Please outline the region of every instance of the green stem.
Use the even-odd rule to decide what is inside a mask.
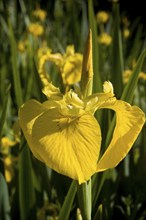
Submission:
[[[92,208],[91,197],[91,180],[87,181],[89,182],[83,183],[83,184],[78,186],[78,196],[79,204],[82,216],[84,220],[91,220],[91,212]]]

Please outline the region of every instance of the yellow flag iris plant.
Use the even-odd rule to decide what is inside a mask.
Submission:
[[[33,99],[28,101],[19,108],[19,117],[20,125],[30,148],[34,156],[39,160],[43,162],[48,166],[56,171],[73,179],[78,180],[79,184],[83,183],[89,180],[94,173],[116,167],[123,158],[127,155],[140,132],[145,121],[145,117],[143,112],[138,106],[132,106],[126,102],[116,99],[113,88],[112,83],[108,81],[103,83],[103,92],[92,94],[92,82],[93,78],[92,63],[92,58],[91,35],[88,41],[87,51],[84,56],[81,81],[80,91],[71,89],[64,94],[50,82],[46,85],[43,91],[49,100],[41,103]],[[104,155],[100,155],[102,137],[100,127],[98,122],[94,116],[95,111],[100,109],[110,109],[116,112],[116,124],[111,142],[103,154]]]

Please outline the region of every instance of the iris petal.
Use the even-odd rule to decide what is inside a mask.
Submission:
[[[116,102],[113,98],[114,101],[108,101],[101,106],[99,107],[102,108],[109,108],[115,111],[116,113],[116,126],[113,135],[113,137],[109,146],[99,161],[97,165],[97,171],[103,171],[109,168],[111,168],[116,167],[121,160],[127,155],[141,130],[145,121],[145,117],[144,114],[141,109],[135,106],[131,106],[131,105],[125,102],[120,100],[116,100]]]
[[[86,182],[96,171],[96,167],[100,149],[101,139],[101,135],[99,126],[97,122],[93,116],[89,114],[85,114],[79,117],[63,117],[60,113],[57,108],[55,109],[50,109],[46,111],[38,117],[33,125],[32,130],[32,138],[33,144],[31,148],[33,152],[37,151],[43,160],[49,167],[62,174],[70,177],[77,180],[81,183]]]
[[[37,117],[43,113],[46,108],[40,104],[40,103],[35,100],[30,100],[20,107],[19,112],[19,122],[25,136],[31,150],[36,158],[42,161],[41,157],[37,152],[37,148],[35,151],[34,149],[35,147],[32,141],[32,128],[35,121]]]

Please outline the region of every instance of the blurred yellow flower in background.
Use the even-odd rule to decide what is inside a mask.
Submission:
[[[123,74],[123,79],[124,83],[127,83],[132,73],[132,70],[128,69],[124,71]]]
[[[17,160],[17,157],[12,156],[11,153],[11,147],[14,147],[15,146],[17,142],[15,141],[10,140],[8,137],[4,136],[3,138],[2,136],[1,143],[0,152],[2,153],[3,157],[4,167],[5,177],[7,182],[11,182],[14,176],[14,164]]]
[[[69,85],[79,82],[81,78],[82,62],[82,58],[83,60],[82,54],[76,53],[73,54],[66,57],[65,58],[60,66],[61,71],[63,80],[63,83]]]
[[[123,32],[123,36],[124,38],[128,38],[130,35],[130,30],[128,28],[124,28]]]
[[[111,44],[112,40],[112,37],[108,34],[105,32],[104,32],[100,34],[98,38],[99,43],[107,46]]]
[[[144,79],[142,80],[146,81],[146,73],[142,72],[139,73],[139,78]]]
[[[124,83],[127,83],[132,73],[132,70],[130,69],[128,69],[124,71],[123,74],[123,79]],[[146,73],[142,72],[140,72],[138,76],[139,79],[144,79],[142,80],[146,81]]]
[[[100,11],[96,14],[96,18],[99,23],[107,23],[107,22],[109,19],[109,13],[108,13],[105,11]]]
[[[13,165],[14,161],[14,157],[10,155],[6,155],[8,156],[5,156],[3,161],[4,163],[5,177],[7,182],[11,182],[14,176],[14,169]]]
[[[42,35],[43,35],[44,31],[44,28],[41,24],[37,23],[30,23],[28,27],[28,31],[33,35],[37,37],[38,37]]]
[[[16,143],[16,141],[13,141],[8,138],[9,137],[4,136],[3,138],[2,136],[1,142],[1,146],[0,151],[4,154],[8,154],[11,146],[12,148]]]
[[[41,9],[37,9],[33,11],[32,14],[34,16],[38,18],[42,21],[44,21],[46,19],[47,13],[45,10]]]
[[[27,47],[27,41],[26,40],[22,40],[18,42],[18,50],[20,53],[24,53],[26,51]]]
[[[38,70],[41,77],[42,79],[43,77],[43,75],[47,75],[47,73],[45,70],[45,64],[48,60],[49,61],[55,64],[58,68],[59,74],[61,75],[63,82],[64,85],[71,85],[76,83],[80,81],[81,77],[82,65],[83,55],[80,53],[75,53],[74,47],[73,45],[69,45],[68,47],[67,45],[66,51],[64,54],[58,53],[52,53],[51,49],[50,51],[49,49],[46,54],[42,55],[39,59]]]

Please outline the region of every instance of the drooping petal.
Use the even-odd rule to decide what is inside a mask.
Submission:
[[[117,166],[121,160],[125,158],[139,134],[142,128],[145,121],[145,117],[144,114],[141,109],[135,106],[131,106],[131,105],[121,100],[116,100],[112,97],[111,101],[108,101],[101,106],[99,107],[102,108],[109,108],[115,111],[116,111],[116,126],[113,135],[113,137],[109,146],[101,158],[98,162],[97,167],[97,172],[106,170],[107,169],[112,168]]]
[[[30,142],[31,146],[32,152],[37,152],[41,157],[44,163],[56,171],[73,179],[75,179],[82,183],[90,179],[90,178],[96,171],[96,167],[100,149],[101,139],[101,135],[99,126],[96,120],[93,116],[89,114],[85,114],[79,117],[63,117],[60,113],[57,108],[55,109],[50,109],[46,111],[36,119],[33,125],[32,132],[32,142]]]
[[[42,161],[41,157],[37,152],[37,150],[33,150],[35,147],[32,141],[32,128],[35,121],[37,117],[38,117],[43,113],[46,108],[38,102],[35,100],[29,100],[29,101],[22,105],[19,110],[19,122],[22,129],[25,137],[28,143],[31,150],[36,158]]]

